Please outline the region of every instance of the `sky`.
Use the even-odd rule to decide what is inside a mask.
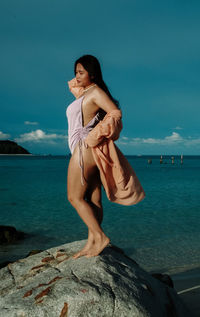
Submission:
[[[51,0],[0,0],[0,7],[0,140],[13,140],[33,154],[65,155],[69,153],[66,108],[75,99],[68,88],[67,82],[74,77],[73,69],[75,60],[85,54],[91,54],[99,59],[104,80],[114,98],[119,101],[122,112],[123,128],[116,144],[124,154],[135,155],[200,155],[200,149],[200,19],[200,1],[170,0],[166,1],[154,0],[87,0],[83,1]]]

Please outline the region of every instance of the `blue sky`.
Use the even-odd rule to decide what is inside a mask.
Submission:
[[[73,66],[76,59],[85,54],[92,54],[99,59],[102,69],[103,77],[114,98],[119,100],[123,116],[123,130],[117,143],[124,154],[156,154],[161,155],[200,154],[200,104],[200,1],[170,0],[166,1],[136,0],[118,0],[102,1],[88,0],[83,1],[51,0],[0,0],[0,39],[1,43],[0,74],[0,139],[7,139],[15,141],[33,154],[68,154],[66,107],[75,99],[68,89],[67,81],[74,77]]]

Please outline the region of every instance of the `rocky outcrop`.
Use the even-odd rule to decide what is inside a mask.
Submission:
[[[25,237],[25,233],[20,231],[17,231],[15,227],[11,226],[8,226],[0,225],[0,244],[5,244],[12,243],[16,241],[24,238]]]
[[[8,226],[0,225],[0,246],[2,245],[6,246],[5,245],[15,244],[14,243],[18,242],[23,239],[28,235],[21,231],[17,231],[15,227],[11,226]],[[7,261],[3,261],[5,262],[0,262],[0,269],[4,267],[10,263]]]
[[[125,255],[122,250],[110,245],[98,256],[90,258],[82,257],[74,260],[71,256],[87,242],[83,240],[52,248],[42,252],[17,261],[0,270],[0,316],[9,317],[19,316],[30,317],[46,316],[67,317],[102,317],[131,317],[135,316],[140,317],[188,317],[192,315],[183,304],[173,288],[168,286],[141,269],[135,261]]]
[[[30,154],[26,149],[16,143],[16,142],[8,140],[0,140],[0,154]]]

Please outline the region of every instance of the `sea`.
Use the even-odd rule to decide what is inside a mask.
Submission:
[[[200,267],[200,156],[185,155],[181,163],[181,156],[172,155],[164,156],[161,164],[159,155],[136,155],[134,156],[126,156],[143,186],[146,195],[143,201],[135,205],[129,206],[123,206],[109,201],[102,189],[102,198],[104,214],[102,228],[113,244],[124,250],[126,254],[132,258],[142,267],[149,272],[180,272]],[[9,245],[0,245],[0,263],[7,261],[11,262],[24,257],[32,250],[43,250],[74,241],[87,239],[87,228],[75,210],[67,200],[67,170],[70,157],[66,155],[61,156],[45,155],[0,155],[0,225],[6,225],[13,226],[18,230],[26,233],[25,239]],[[174,156],[174,162],[172,162],[172,156]]]

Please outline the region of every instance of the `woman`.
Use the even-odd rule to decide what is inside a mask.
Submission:
[[[79,215],[88,227],[88,239],[83,249],[73,255],[73,258],[77,258],[83,255],[87,257],[97,256],[109,244],[110,240],[105,234],[101,227],[103,217],[103,213],[101,201],[101,180],[99,170],[93,153],[91,147],[87,146],[86,139],[91,130],[95,131],[95,126],[97,128],[100,121],[109,114],[117,111],[121,113],[118,108],[119,104],[111,95],[103,80],[100,65],[97,59],[91,55],[84,55],[75,62],[74,68],[75,78],[68,82],[71,91],[77,99],[69,105],[67,109],[68,125],[68,135],[69,147],[72,154],[68,168],[67,185],[68,199]],[[140,194],[140,200],[143,199],[144,193],[142,197]],[[141,185],[139,188],[141,193],[142,188]],[[134,179],[137,176],[132,175]]]

